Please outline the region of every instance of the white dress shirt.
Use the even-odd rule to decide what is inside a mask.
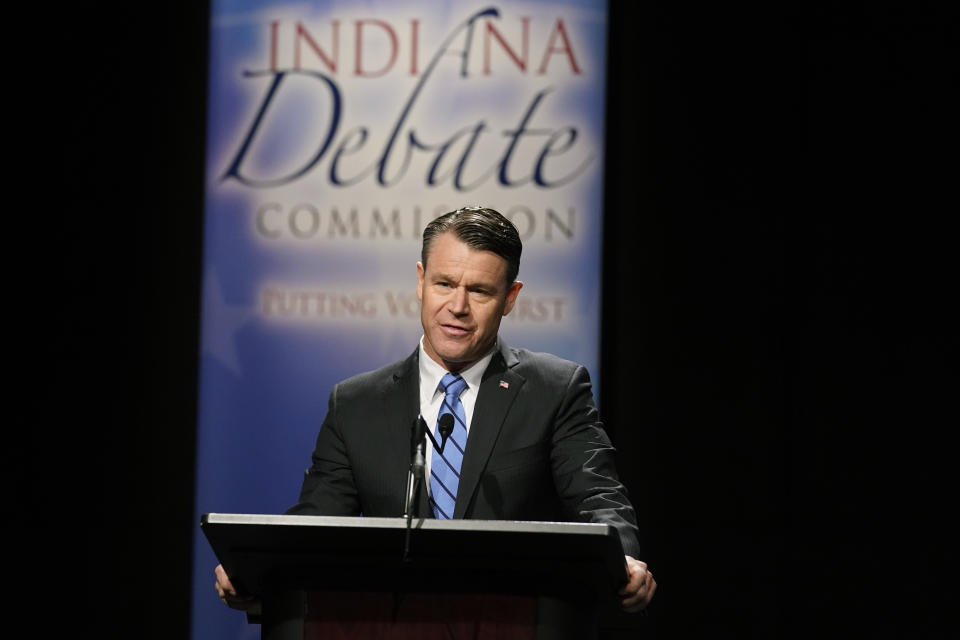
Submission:
[[[425,351],[421,337],[419,352],[419,378],[420,412],[428,428],[439,442],[440,437],[436,430],[438,417],[443,403],[444,394],[439,381],[449,372],[431,358]],[[490,352],[480,360],[458,374],[468,383],[460,397],[464,410],[468,435],[482,376],[493,356],[496,344]],[[429,495],[431,462],[434,448],[427,437],[426,454],[425,484]]]

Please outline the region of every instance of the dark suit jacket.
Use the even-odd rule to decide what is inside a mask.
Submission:
[[[498,520],[578,521],[608,523],[617,528],[626,554],[638,556],[635,514],[615,473],[614,450],[599,421],[586,368],[551,355],[508,348],[502,341],[482,377],[464,456],[454,518]],[[299,502],[286,513],[306,515],[361,515],[396,518],[404,513],[406,480],[410,462],[411,425],[419,414],[418,349],[407,359],[337,384],[330,395],[328,412],[319,433],[311,467],[306,471]],[[418,513],[431,514],[423,490]]]

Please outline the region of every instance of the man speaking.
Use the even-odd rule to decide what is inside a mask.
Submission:
[[[639,552],[635,514],[616,475],[613,448],[600,423],[587,371],[580,365],[551,355],[511,348],[497,337],[502,318],[511,312],[523,284],[517,280],[522,244],[514,224],[490,208],[462,208],[437,218],[425,228],[417,278],[423,334],[419,347],[407,359],[349,379],[334,386],[298,502],[287,514],[398,517],[404,513],[411,420],[420,414],[432,430],[439,423],[453,424],[442,453],[428,446],[426,461],[426,496],[420,511],[441,518],[596,522],[612,525],[620,535],[630,580],[621,591],[623,609],[630,611],[644,610],[656,591],[656,583],[645,563],[634,558]],[[238,596],[221,566],[216,568],[218,594],[230,607],[245,608],[250,601]]]

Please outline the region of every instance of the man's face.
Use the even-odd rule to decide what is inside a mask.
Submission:
[[[424,349],[430,357],[451,372],[458,372],[481,359],[492,347],[496,339],[502,317],[511,311],[522,284],[518,282],[507,284],[506,279],[507,261],[492,252],[473,249],[457,238],[453,231],[436,236],[429,250],[426,270],[420,262],[417,266],[418,276],[417,293],[421,303],[421,317],[424,333]]]

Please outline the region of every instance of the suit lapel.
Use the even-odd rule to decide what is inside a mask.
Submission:
[[[457,499],[454,512],[454,518],[463,518],[467,508],[472,501],[481,475],[491,454],[507,415],[526,379],[510,370],[519,361],[505,344],[501,340],[499,352],[495,354],[483,376],[478,393],[462,465]]]
[[[388,430],[384,443],[386,447],[382,460],[390,462],[390,475],[402,479],[395,494],[398,505],[397,513],[402,514],[406,499],[404,492],[410,461],[409,454],[411,446],[411,430],[415,419],[419,414],[419,384],[418,351],[414,351],[412,355],[400,363],[390,379],[385,382],[393,387],[387,395],[387,400],[382,408],[382,416],[388,426]],[[424,513],[422,506],[420,512]]]

